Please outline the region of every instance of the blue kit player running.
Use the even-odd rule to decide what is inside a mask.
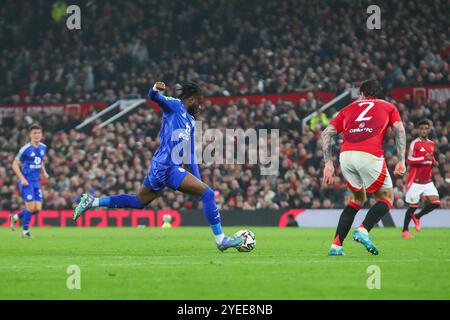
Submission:
[[[242,244],[243,240],[242,236],[234,237],[226,237],[222,231],[220,213],[215,203],[214,192],[211,188],[201,181],[199,170],[195,155],[195,137],[194,132],[195,116],[199,113],[203,95],[199,86],[193,82],[182,85],[179,99],[167,97],[162,94],[165,89],[165,83],[157,82],[149,91],[148,97],[157,103],[163,111],[162,124],[160,131],[160,144],[151,161],[151,166],[140,190],[137,195],[125,194],[96,198],[88,194],[83,194],[79,203],[74,211],[73,219],[75,220],[87,210],[94,207],[125,208],[133,208],[142,209],[159,196],[161,191],[166,187],[189,194],[201,197],[205,216],[212,229],[218,249],[223,251],[231,247],[236,247]],[[188,163],[190,167],[190,174],[181,166]]]
[[[33,214],[37,214],[42,208],[42,195],[40,185],[40,179],[41,173],[45,180],[49,178],[44,165],[43,161],[47,151],[47,146],[41,142],[42,136],[42,129],[38,124],[33,124],[30,128],[30,142],[26,144],[21,148],[13,162],[12,168],[19,179],[18,187],[22,198],[25,202],[25,209],[14,215],[10,215],[10,228],[15,231],[15,225],[18,219],[22,220],[23,237],[29,239],[31,236],[29,229],[29,225]]]

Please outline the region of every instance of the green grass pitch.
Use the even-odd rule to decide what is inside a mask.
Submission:
[[[399,229],[381,228],[373,230],[371,234],[380,251],[380,256],[370,256],[362,246],[348,239],[345,244],[346,257],[328,257],[327,253],[334,229],[272,228],[250,228],[256,233],[257,245],[252,253],[240,253],[233,248],[221,254],[216,248],[209,228],[192,228],[184,227],[170,229],[140,228],[44,228],[33,230],[34,240],[22,240],[20,229],[13,232],[6,228],[0,229],[0,299],[450,299],[450,229],[426,229],[419,233],[414,233],[415,239],[401,239]],[[68,265],[79,265],[81,272],[81,290],[67,290]],[[369,290],[367,286],[367,267],[377,265],[381,272],[381,288]],[[224,231],[230,234],[241,228],[228,226]]]

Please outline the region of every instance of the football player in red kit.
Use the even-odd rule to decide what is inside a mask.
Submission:
[[[421,228],[420,222],[420,218],[429,213],[440,206],[440,200],[438,192],[432,180],[432,171],[433,167],[437,162],[434,157],[435,150],[436,150],[434,142],[428,139],[431,123],[426,119],[417,123],[419,137],[412,141],[409,150],[407,158],[407,164],[409,168],[407,183],[406,203],[410,205],[405,215],[402,237],[407,238],[413,238],[408,229],[411,218],[415,225],[415,229],[419,232]],[[417,214],[414,213],[418,206],[421,196],[427,201],[425,207]]]
[[[342,246],[357,213],[366,201],[366,193],[373,193],[377,201],[370,209],[360,227],[355,230],[352,239],[363,245],[369,253],[377,255],[379,251],[372,242],[368,234],[384,215],[389,212],[393,202],[393,187],[391,178],[386,166],[382,144],[388,127],[393,127],[399,161],[395,167],[394,174],[401,176],[406,172],[405,163],[406,135],[404,127],[398,111],[394,105],[380,98],[382,94],[382,86],[375,80],[366,80],[360,87],[362,99],[358,100],[341,110],[322,133],[322,141],[325,164],[323,181],[328,184],[334,184],[334,167],[332,159],[332,145],[333,137],[343,131],[343,143],[341,147],[339,160],[341,169],[350,193],[350,201],[341,214],[332,245],[328,254],[332,256],[339,256],[344,255]]]

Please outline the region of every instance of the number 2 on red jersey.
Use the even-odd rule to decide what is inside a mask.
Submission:
[[[368,117],[364,117],[375,104],[374,102],[361,102],[363,103],[359,103],[358,106],[363,107],[361,106],[367,105],[367,106],[360,114],[355,120],[355,121],[359,122],[364,121],[368,121],[373,118],[371,117],[373,116]]]

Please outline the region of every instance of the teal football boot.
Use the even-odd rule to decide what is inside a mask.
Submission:
[[[328,256],[342,256],[346,255],[344,253],[343,247],[331,247],[329,251],[328,252]]]
[[[372,242],[372,241],[369,236],[367,230],[362,228],[359,228],[354,231],[352,238],[355,241],[362,244],[365,247],[367,251],[373,255],[378,255],[379,251]]]
[[[94,197],[90,195],[85,193],[86,194],[83,194],[78,205],[76,207],[73,214],[73,220],[77,220],[83,213],[91,208],[92,208],[92,204],[94,200]]]

